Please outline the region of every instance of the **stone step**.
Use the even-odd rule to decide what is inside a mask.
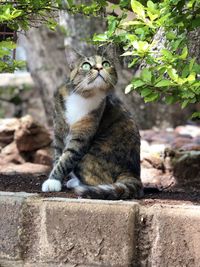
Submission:
[[[0,267],[7,267],[79,267],[145,267],[182,267],[186,266],[195,267],[200,267],[200,205],[187,201],[179,201],[151,200],[145,199],[138,201],[109,201],[65,198],[61,197],[45,197],[39,194],[0,192]]]

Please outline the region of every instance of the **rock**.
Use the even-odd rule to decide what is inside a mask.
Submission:
[[[142,138],[143,139],[149,142],[151,142],[156,133],[155,132],[154,130],[150,129],[148,130],[142,130],[141,129],[140,134]]]
[[[169,129],[165,131],[161,131],[150,129],[152,130],[146,130],[140,131],[141,136],[142,138],[143,139],[151,143],[160,144],[167,144],[171,143],[174,139],[176,135],[172,129]]]
[[[162,171],[154,168],[142,168],[141,173],[141,178],[144,188],[155,188],[161,191],[164,190],[171,188],[175,184],[175,180],[173,176],[172,176],[170,172],[163,173]]]
[[[19,150],[20,151],[33,151],[41,148],[46,146],[50,144],[52,140],[51,139],[50,134],[46,128],[35,121],[34,120],[30,115],[28,115],[20,119],[20,126],[15,132],[14,139],[16,143]]]
[[[166,144],[151,144],[150,148],[150,152],[153,153],[163,155],[165,150],[167,146]]]
[[[175,128],[175,133],[178,133],[180,135],[189,135],[194,138],[195,137],[200,136],[200,128],[199,126],[191,125],[186,125],[184,126],[179,126]]]
[[[172,159],[173,170],[173,174],[177,182],[177,186],[183,188],[187,191],[199,191],[200,189],[200,151],[177,151]]]
[[[146,155],[143,159],[144,163],[145,161],[148,162],[151,166],[152,167],[156,169],[159,169],[164,171],[165,168],[164,167],[163,158],[158,155],[160,154],[150,154],[150,153]]]
[[[36,163],[50,166],[51,167],[52,167],[53,155],[52,157],[53,152],[52,154],[52,149],[49,147],[45,147],[47,148],[43,148],[36,151],[33,156],[33,163]]]
[[[183,137],[178,137],[172,142],[171,147],[174,149],[179,149],[183,147],[184,145],[188,145],[188,144],[192,143],[192,139],[191,138]]]
[[[26,163],[20,164],[9,164],[5,166],[1,166],[1,170],[0,173],[3,174],[12,174],[10,173],[19,174],[28,174],[26,175],[33,174],[47,174],[50,172],[51,168],[48,166],[47,166],[40,164],[35,164],[27,162]]]
[[[185,151],[193,151],[191,150],[196,151],[200,151],[200,144],[192,143],[188,143],[190,144],[186,144],[181,147],[180,150]]]
[[[199,146],[200,144],[200,136],[198,136],[193,139],[194,143],[198,144]]]
[[[15,142],[13,142],[3,148],[1,151],[0,158],[0,165],[4,165],[10,163],[14,163],[18,164],[25,163],[25,159],[22,154],[21,155],[17,147]]]
[[[0,119],[0,140],[1,146],[3,146],[12,142],[14,138],[14,134],[16,130],[17,129],[18,129],[20,124],[20,120],[15,118],[12,118],[8,119]]]
[[[149,153],[150,149],[150,147],[149,143],[145,140],[141,140],[141,148],[140,146],[141,153],[144,152],[145,153]]]

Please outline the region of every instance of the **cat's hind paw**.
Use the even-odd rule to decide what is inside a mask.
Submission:
[[[47,179],[42,185],[42,191],[45,192],[57,192],[61,191],[62,185],[60,181],[55,179]]]
[[[80,180],[76,177],[75,177],[71,179],[64,184],[68,189],[72,189],[77,187],[81,185],[81,184]]]

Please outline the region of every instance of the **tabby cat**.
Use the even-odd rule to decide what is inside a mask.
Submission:
[[[69,80],[62,86],[57,91],[55,95],[54,136],[54,146],[55,150],[54,165],[49,177],[42,185],[42,192],[60,191],[62,186],[61,182],[65,177],[67,180],[66,187],[74,190],[78,196],[99,199],[112,199],[110,200],[137,198],[141,196],[142,190],[142,184],[140,178],[140,136],[137,126],[129,113],[114,93],[114,87],[117,81],[117,75],[113,64],[102,56],[82,57],[74,51],[68,49],[67,60],[71,68],[71,75]]]

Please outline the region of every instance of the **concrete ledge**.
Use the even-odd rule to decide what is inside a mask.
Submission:
[[[168,205],[156,204],[150,207],[140,206],[140,214],[138,219],[139,229],[140,229],[137,236],[138,252],[138,258],[142,267],[144,266],[163,267],[167,266],[174,267],[190,266],[191,267],[199,267],[200,265],[200,206],[196,206],[189,203],[184,203],[181,205]]]
[[[0,199],[0,267],[76,267],[101,267],[135,267],[144,266],[163,267],[167,266],[174,267],[185,266],[198,267],[200,262],[200,206],[189,204],[182,205],[181,202],[169,204],[155,203],[146,205],[144,201],[109,201],[57,198],[43,198],[38,194],[10,193],[0,192]]]
[[[1,249],[0,260],[24,261],[17,264],[32,264],[37,263],[37,266],[60,266],[59,263],[63,266],[90,266],[130,266],[134,259],[135,251],[135,237],[134,233],[135,221],[138,210],[138,204],[135,202],[125,202],[80,200],[59,198],[47,199],[40,198],[35,195],[25,195],[24,197],[20,194],[8,194],[8,196],[4,193],[0,199],[0,204],[1,212],[4,216],[1,221],[1,227],[2,231],[1,238]],[[6,264],[1,263],[2,266],[6,266]],[[14,221],[12,217],[14,214]],[[7,236],[10,228],[11,230]]]

